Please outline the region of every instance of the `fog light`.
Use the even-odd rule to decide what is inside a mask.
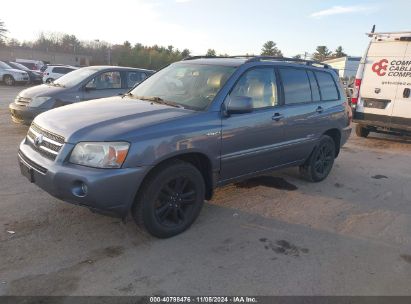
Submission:
[[[84,197],[86,196],[88,192],[88,188],[86,184],[84,182],[78,181],[74,183],[74,188],[73,186],[72,192],[75,196],[80,197]]]

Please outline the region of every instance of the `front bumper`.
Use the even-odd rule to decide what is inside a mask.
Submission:
[[[100,213],[123,217],[126,216],[131,207],[138,189],[149,167],[126,168],[116,169],[102,169],[92,168],[71,164],[65,160],[74,146],[66,143],[55,161],[50,160],[45,158],[31,148],[25,140],[20,144],[20,149],[18,155],[18,160],[22,174],[29,178],[29,180],[53,196],[70,203],[87,207],[92,210]]]
[[[36,116],[48,110],[48,109],[35,108],[21,105],[19,105],[13,102],[9,104],[9,110],[11,114],[11,117],[14,122],[29,125]]]

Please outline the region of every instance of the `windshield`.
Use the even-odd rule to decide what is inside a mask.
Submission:
[[[208,107],[224,84],[237,67],[227,66],[205,65],[186,63],[179,63],[171,65],[155,74],[143,82],[130,92],[132,96],[154,100],[159,99],[191,109],[198,110],[204,110]]]
[[[7,69],[11,69],[11,67],[5,63],[0,61],[0,68]]]
[[[17,68],[22,70],[29,71],[31,70],[29,69],[25,66],[21,64],[15,62],[11,63]]]
[[[54,81],[54,84],[65,87],[70,87],[74,86],[78,84],[91,75],[97,72],[99,70],[92,68],[81,68],[68,73]]]

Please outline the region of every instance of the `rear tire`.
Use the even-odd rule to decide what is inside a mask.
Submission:
[[[192,165],[183,161],[175,160],[157,168],[150,174],[140,187],[141,191],[138,195],[135,203],[132,209],[132,215],[137,224],[152,235],[159,238],[168,238],[181,233],[191,226],[199,214],[203,205],[205,197],[205,184],[201,173]]]
[[[324,135],[320,139],[320,141],[313,151],[311,155],[304,165],[300,166],[300,172],[303,178],[309,181],[314,182],[319,182],[325,179],[329,174],[333,166],[335,158],[335,142],[330,136]]]
[[[366,138],[369,135],[370,131],[369,129],[359,124],[357,124],[356,127],[355,131],[357,136]]]
[[[15,84],[15,79],[10,75],[5,75],[3,79],[4,83],[8,86],[14,86]]]
[[[54,81],[54,79],[52,78],[48,78],[46,81],[46,83],[50,83]]]

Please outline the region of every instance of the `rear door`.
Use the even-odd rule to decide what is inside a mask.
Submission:
[[[395,62],[395,71],[392,72],[399,74],[399,79],[396,93],[396,97],[392,108],[391,121],[391,127],[396,128],[402,129],[404,126],[411,129],[411,42],[408,42],[405,54],[403,60]]]
[[[381,41],[373,41],[370,45],[366,58],[360,93],[361,99],[357,111],[364,113],[364,119],[368,120],[381,122],[389,126],[393,112],[394,104],[397,94],[398,84],[401,78],[398,73],[398,69],[402,69],[396,63],[403,61],[407,48],[408,43],[403,41],[398,41],[391,38],[385,38]]]
[[[300,161],[306,158],[312,150],[318,129],[318,125],[316,121],[321,114],[318,112],[320,105],[320,97],[317,83],[314,78],[310,82],[310,71],[305,68],[293,67],[278,67],[278,73],[281,80],[283,105],[277,111],[284,117],[282,122],[284,126],[283,149],[284,147],[283,155],[285,163],[291,163],[296,161]],[[313,99],[317,101],[313,103]]]
[[[137,85],[146,79],[148,76],[145,72],[141,71],[127,71],[126,74],[126,88],[129,89],[130,89]]]

